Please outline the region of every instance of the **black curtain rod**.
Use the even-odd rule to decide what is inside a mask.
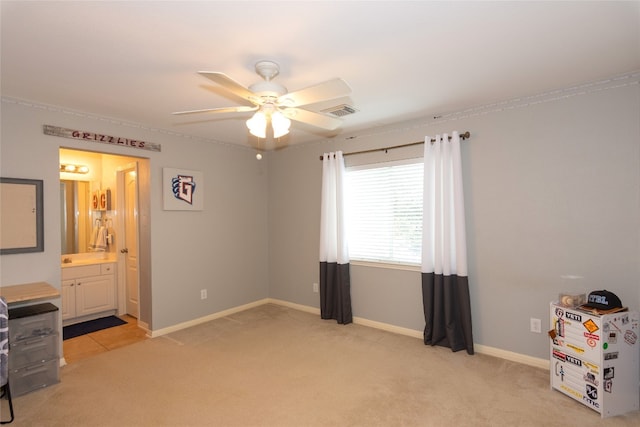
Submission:
[[[409,143],[405,144],[382,148],[353,152],[343,154],[344,157],[351,155],[362,154],[374,152],[382,151],[386,152],[391,149],[401,148],[415,145],[424,144],[424,141],[419,141],[417,142]],[[463,141],[471,137],[470,131],[467,131],[459,135]],[[436,142],[435,138],[430,140],[431,144],[432,143]],[[324,160],[322,155],[318,157],[320,160]],[[451,136],[449,136],[448,139],[451,140]]]

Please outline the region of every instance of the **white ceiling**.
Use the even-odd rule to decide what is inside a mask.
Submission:
[[[542,93],[640,70],[640,2],[515,2],[325,1],[305,2],[261,1],[179,1],[41,2],[1,0],[1,96],[65,108],[153,128],[228,143],[255,146],[257,139],[249,135],[244,123],[249,114],[172,116],[173,111],[244,105],[248,103],[223,91],[196,71],[221,71],[246,86],[259,81],[253,65],[262,58],[278,62],[282,70],[275,81],[294,91],[338,76],[353,88],[349,103],[360,111],[345,117],[341,130],[332,133],[294,122],[291,133],[281,142],[291,145],[317,140],[379,126]]]

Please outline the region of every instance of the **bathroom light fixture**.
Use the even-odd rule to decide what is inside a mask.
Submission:
[[[90,171],[88,167],[84,165],[64,164],[60,164],[60,172],[86,174]]]
[[[265,104],[262,109],[256,112],[246,123],[251,134],[259,138],[266,138],[266,131],[270,120],[274,138],[278,138],[289,133],[291,121],[287,118],[279,111],[273,111],[275,107]]]

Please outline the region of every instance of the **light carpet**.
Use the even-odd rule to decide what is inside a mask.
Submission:
[[[479,354],[470,356],[463,352],[452,353],[448,348],[424,346],[420,340],[359,325],[340,325],[311,314],[276,305],[268,304],[193,327],[108,352],[62,367],[60,384],[14,399],[17,426],[405,426],[640,426],[640,412],[602,420],[598,413],[549,388],[549,371]]]

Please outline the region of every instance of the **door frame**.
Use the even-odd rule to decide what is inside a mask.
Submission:
[[[138,320],[138,326],[146,331],[148,336],[151,336],[153,325],[152,286],[151,273],[152,269],[151,260],[151,223],[150,219],[151,205],[151,159],[147,157],[142,157],[95,150],[89,150],[85,148],[60,145],[57,150],[61,149],[89,153],[95,153],[106,156],[126,158],[130,160],[125,166],[115,167],[116,172],[128,168],[131,163],[137,164],[138,210],[138,233],[139,243],[138,248],[139,262],[138,266],[139,270],[139,308],[140,316]],[[117,278],[118,282],[117,288],[117,308],[120,313],[120,294],[122,296],[121,283],[125,283],[120,276],[120,268],[118,268]],[[122,215],[118,208],[123,206],[123,200],[118,198],[123,192],[116,192],[116,209],[117,215]],[[119,255],[120,238],[116,237],[116,254]],[[116,226],[116,236],[120,236],[121,230]],[[116,177],[116,188],[119,186]],[[59,155],[57,159],[59,164]]]

